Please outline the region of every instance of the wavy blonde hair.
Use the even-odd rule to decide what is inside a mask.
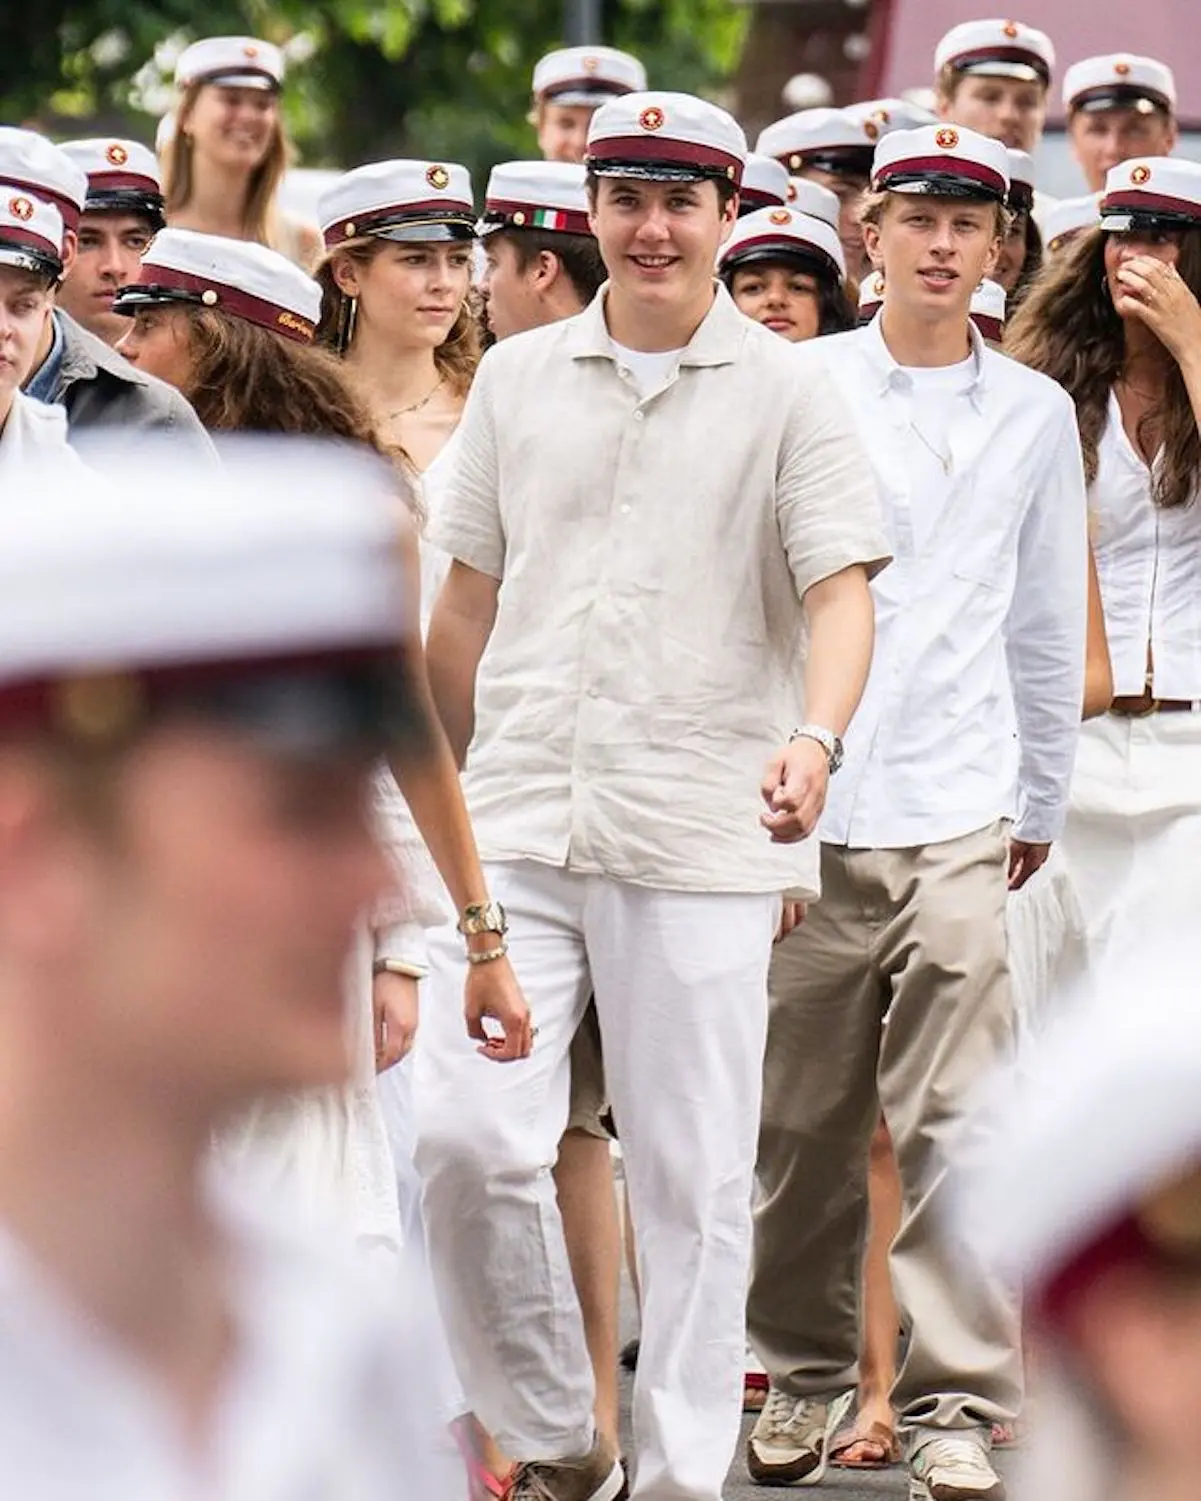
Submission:
[[[351,338],[351,298],[339,287],[333,270],[337,259],[341,255],[360,266],[369,265],[384,249],[385,242],[376,236],[360,236],[338,246],[328,254],[313,273],[322,290],[322,306],[316,335],[318,343],[340,355],[345,353]],[[482,351],[479,312],[470,288],[445,341],[434,350],[434,361],[439,374],[456,397],[465,397],[470,388]]]
[[[287,253],[280,231],[280,222],[276,202],[279,188],[290,159],[290,149],[277,113],[271,142],[264,160],[253,170],[242,213],[244,238]],[[195,176],[195,149],[186,128],[202,90],[215,85],[206,80],[198,80],[187,86],[176,111],[176,130],[162,151],[162,181],[168,219],[188,206],[192,196]]]

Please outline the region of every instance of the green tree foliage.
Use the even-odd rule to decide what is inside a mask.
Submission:
[[[527,117],[531,68],[539,55],[562,41],[561,0],[203,0],[7,0],[0,15],[0,115],[6,120],[78,121],[82,130],[98,119],[148,139],[154,134],[151,114],[167,100],[147,63],[159,48],[164,70],[172,60],[172,48],[206,33],[243,32],[264,36],[296,52],[285,97],[289,128],[306,164],[340,166],[389,155],[420,152],[465,161],[479,174],[499,159],[531,152],[535,141]],[[604,0],[604,41],[633,50],[646,61],[653,84],[720,97],[739,57],[747,11],[730,0]]]

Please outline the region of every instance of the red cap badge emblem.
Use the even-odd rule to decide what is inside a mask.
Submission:
[[[1140,164],[1133,167],[1130,173],[1130,180],[1133,185],[1138,186],[1142,186],[1150,180],[1152,174],[1150,169],[1144,165]]]
[[[449,183],[450,175],[446,167],[439,164],[430,166],[425,173],[428,184],[437,190],[445,190]]]
[[[34,213],[34,205],[30,199],[22,196],[10,198],[8,209],[13,218],[24,222],[30,220]]]
[[[943,149],[950,150],[958,146],[960,137],[956,129],[949,127],[944,127],[937,131],[934,139],[937,146]]]
[[[644,109],[639,116],[639,123],[642,128],[649,131],[656,131],[663,126],[665,119],[664,112],[656,106],[651,106]]]
[[[791,223],[791,215],[788,210],[780,208],[772,211],[769,216],[769,220],[772,224],[779,225],[787,225]]]
[[[105,154],[107,160],[111,165],[119,167],[125,165],[128,160],[128,151],[118,143],[113,143],[107,149]]]

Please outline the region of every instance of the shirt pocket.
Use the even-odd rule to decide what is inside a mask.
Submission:
[[[968,493],[959,497],[941,545],[948,547],[953,558],[952,571],[955,578],[990,591],[1012,593],[1020,532],[1029,506],[1030,484],[1024,475],[979,477]]]

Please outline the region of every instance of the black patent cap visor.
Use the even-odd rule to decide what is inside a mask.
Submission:
[[[1002,202],[1004,197],[1004,192],[987,184],[954,175],[924,171],[911,175],[903,172],[889,178],[879,185],[883,191],[988,202]]]
[[[396,223],[370,227],[362,232],[367,236],[403,243],[442,243],[470,241],[476,238],[476,223],[474,217],[457,216],[398,221]]]
[[[645,161],[621,161],[606,159],[594,161],[588,159],[585,164],[589,173],[597,178],[610,178],[657,182],[682,182],[719,181],[734,184],[725,167],[689,163]]]
[[[134,316],[139,310],[147,307],[174,304],[204,306],[201,293],[151,284],[136,283],[119,288],[113,300],[111,311],[126,316]]]
[[[773,264],[781,265],[793,270],[812,275],[835,285],[840,281],[840,275],[834,262],[827,257],[816,252],[806,253],[788,244],[767,244],[759,246],[750,247],[744,252],[734,254],[724,260],[721,269],[721,276],[728,279],[732,273],[752,265]]]
[[[28,247],[0,242],[0,266],[32,273],[46,279],[48,285],[61,280],[63,269],[61,260],[46,252],[42,252]]]
[[[89,190],[83,209],[83,214],[108,215],[129,215],[146,219],[155,232],[165,227],[165,200],[161,194],[142,193],[132,189],[112,189],[108,190]]]

